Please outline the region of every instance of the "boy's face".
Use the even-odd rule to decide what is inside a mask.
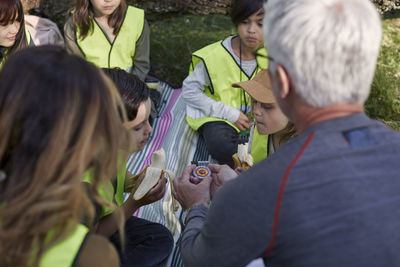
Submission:
[[[151,107],[150,97],[146,101],[141,103],[139,106],[136,118],[133,120],[125,122],[124,125],[128,130],[132,130],[134,135],[135,143],[136,148],[134,152],[142,150],[146,144],[150,135],[152,131],[152,127],[149,123],[149,119]]]
[[[284,129],[288,123],[288,119],[282,112],[276,103],[261,103],[256,101],[252,98],[252,112],[255,118],[258,132],[261,134],[271,134],[276,133]]]
[[[240,37],[243,44],[249,48],[255,51],[262,47],[264,42],[263,37],[263,26],[264,10],[265,9],[261,8],[238,25],[238,33]]]

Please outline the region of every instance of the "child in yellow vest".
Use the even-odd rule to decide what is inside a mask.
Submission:
[[[140,207],[152,203],[161,199],[165,194],[167,180],[163,176],[158,182],[150,191],[139,200],[136,200],[132,197],[142,180],[143,175],[139,179],[133,189],[129,181],[126,177],[130,177],[133,175],[125,170],[125,164],[121,164],[117,179],[117,181],[113,183],[115,188],[115,201],[122,208],[126,218],[124,248],[122,246],[116,222],[113,217],[113,211],[108,209],[104,210],[99,221],[97,232],[105,236],[110,238],[111,242],[116,246],[120,255],[121,266],[156,266],[169,256],[173,246],[173,237],[167,228],[160,224],[151,222],[131,215]],[[136,152],[142,150],[146,144],[153,128],[149,125],[150,105],[149,90],[146,84],[137,77],[120,69],[103,69],[107,76],[113,80],[119,91],[126,110],[127,120],[124,124],[124,127],[131,132],[135,141],[135,148],[132,152]],[[131,194],[127,200],[122,203],[123,196],[123,192]]]
[[[90,62],[101,68],[113,68],[117,67],[134,74],[144,81],[150,67],[150,63],[149,54],[150,48],[149,27],[144,15],[144,10],[128,5],[125,0],[113,0],[109,1],[101,0],[77,0],[71,16],[67,21],[64,27],[65,44],[68,51],[81,56]]]
[[[255,123],[254,128],[261,134],[269,136],[268,141],[268,150],[263,158],[255,160],[256,163],[264,159],[276,150],[287,141],[295,135],[295,131],[294,126],[283,113],[276,102],[275,98],[271,89],[271,85],[268,72],[267,70],[262,70],[251,80],[233,84],[234,87],[239,87],[246,91],[251,97],[251,108]],[[251,140],[249,139],[251,150],[257,149],[257,144],[251,144]]]
[[[224,40],[205,47],[193,53],[189,76],[183,82],[182,95],[186,102],[187,119],[189,126],[200,133],[204,138],[209,154],[221,164],[227,164],[233,167],[232,156],[236,151],[240,138],[240,131],[244,137],[251,127],[251,120],[246,116],[250,111],[250,97],[241,89],[232,87],[232,83],[250,80],[261,68],[266,68],[267,66],[259,66],[256,60],[256,52],[261,50],[265,53],[262,28],[264,13],[263,4],[265,0],[234,0],[232,4],[231,13],[232,20],[237,27],[238,35],[231,36]]]

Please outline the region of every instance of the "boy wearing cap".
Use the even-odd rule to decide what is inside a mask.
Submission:
[[[246,81],[233,84],[232,87],[239,87],[246,91],[251,97],[251,109],[255,120],[255,124],[251,130],[254,134],[254,137],[249,139],[249,147],[251,147],[251,154],[253,157],[255,163],[259,162],[275,151],[281,145],[289,139],[296,133],[293,125],[283,113],[277,104],[271,90],[269,75],[266,70],[262,70],[251,80]],[[259,136],[268,134],[269,135],[267,144],[263,143]]]

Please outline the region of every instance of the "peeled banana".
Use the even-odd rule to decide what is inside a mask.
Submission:
[[[246,144],[239,144],[238,147],[237,153],[233,154],[232,157],[234,161],[236,167],[242,167],[247,170],[248,169],[253,166],[253,159],[252,155],[248,153],[248,143],[244,143]]]
[[[146,167],[142,172],[134,177],[139,177],[145,171],[145,176],[141,183],[138,187],[133,195],[134,200],[139,200],[146,195],[149,190],[155,186],[162,177],[166,174],[167,180],[168,178],[170,183],[171,189],[171,193],[173,192],[173,188],[172,181],[174,177],[171,172],[165,169],[166,161],[166,157],[165,152],[162,148],[154,152],[153,151],[152,160],[152,164]],[[176,200],[172,196],[172,202],[175,212],[179,207]]]

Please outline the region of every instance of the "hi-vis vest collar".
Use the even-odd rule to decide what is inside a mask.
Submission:
[[[77,43],[85,57],[87,61],[94,63],[97,66],[101,68],[111,68],[118,67],[129,72],[133,65],[133,59],[134,59],[136,43],[142,34],[144,23],[144,10],[132,6],[128,6],[121,29],[115,38],[113,42],[110,42],[106,35],[94,19],[93,20],[93,32],[89,33],[85,39],[79,38],[80,31],[77,27],[76,34]]]

